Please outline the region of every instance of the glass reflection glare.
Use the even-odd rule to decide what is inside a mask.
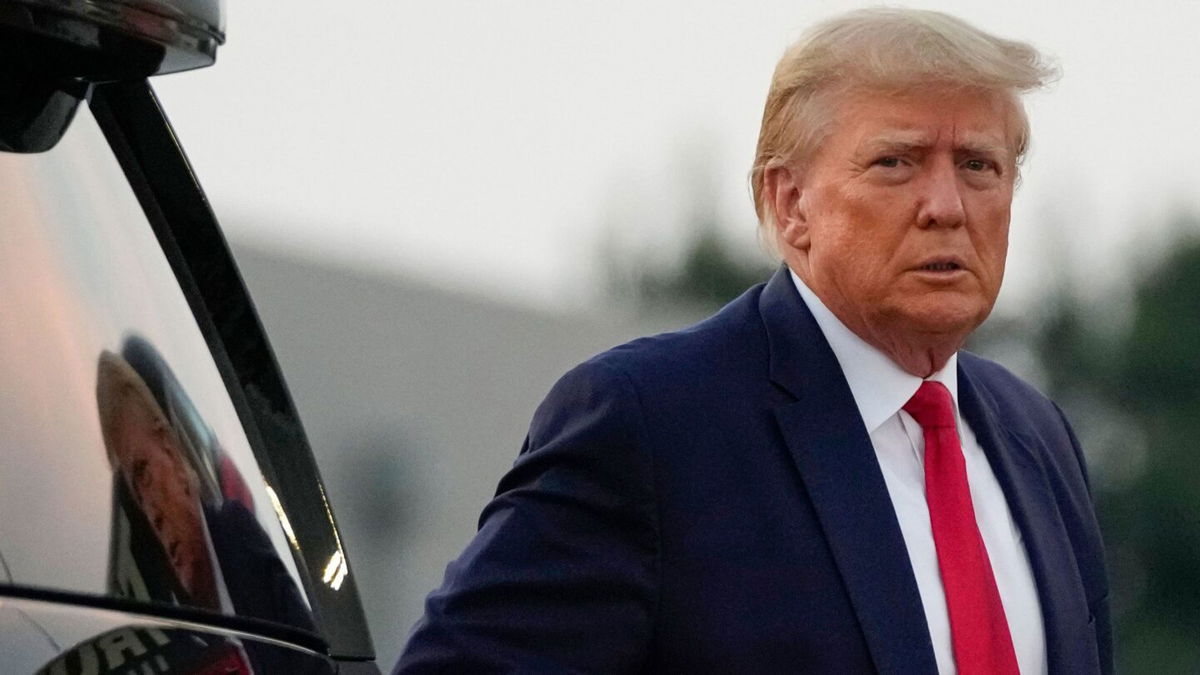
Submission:
[[[346,561],[340,536],[335,529],[334,533],[337,549],[331,557],[325,568],[323,581],[334,590],[339,590],[349,570]],[[319,485],[323,505],[331,523],[333,518],[329,503],[323,487]]]
[[[294,531],[285,511],[282,506],[276,492],[271,486],[267,485],[265,489],[270,502],[278,517],[285,534],[294,550],[299,550],[299,544]]]
[[[343,552],[340,550],[334,552],[324,569],[323,582],[335,590],[339,590],[348,572],[348,569]]]

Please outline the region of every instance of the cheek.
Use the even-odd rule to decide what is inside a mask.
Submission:
[[[886,228],[886,222],[875,209],[873,201],[846,191],[829,189],[823,194],[820,203],[821,208],[815,209],[810,220],[810,234],[814,254],[826,260],[826,264],[849,265],[859,264],[878,257],[879,250],[889,238]]]
[[[867,286],[886,283],[897,273],[898,258],[904,258],[901,253],[907,246],[906,238],[909,228],[899,227],[889,227],[889,222],[859,220],[846,222],[844,226],[829,234],[823,242],[825,246],[824,262],[826,267],[849,283],[859,286]]]
[[[835,185],[819,192],[810,223],[811,248],[809,254],[814,274],[822,278],[842,295],[860,302],[880,302],[893,288],[902,253],[909,244],[905,239],[913,234],[911,224],[915,220],[914,201],[894,190],[868,186]]]
[[[812,257],[814,270],[824,279],[827,289],[833,290],[847,301],[856,304],[880,304],[894,286],[891,276],[886,251],[857,236],[847,236],[843,234],[826,240],[820,255]]]
[[[996,218],[987,223],[973,236],[975,248],[985,268],[992,271],[993,275],[998,277],[1002,275],[1005,265],[1008,247],[1009,226],[1006,212],[997,214]]]

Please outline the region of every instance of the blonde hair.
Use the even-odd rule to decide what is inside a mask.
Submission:
[[[143,379],[122,356],[103,350],[99,359],[96,392],[102,434],[110,466],[115,470],[119,468],[120,418],[123,407],[131,401],[140,406],[153,420],[155,431],[163,430],[173,444],[180,445],[178,434],[170,424],[165,413]]]
[[[1057,76],[1058,69],[1029,44],[995,37],[945,13],[897,8],[872,8],[847,13],[817,24],[786,50],[776,67],[766,101],[750,183],[757,215],[764,235],[769,235],[774,218],[763,187],[765,172],[771,168],[805,162],[818,149],[834,119],[834,98],[851,91],[902,92],[910,88],[931,86],[1003,92],[1011,97],[1017,122],[1014,158],[1021,159],[1029,144],[1029,125],[1018,95],[1045,85]],[[764,236],[769,245],[774,237]]]

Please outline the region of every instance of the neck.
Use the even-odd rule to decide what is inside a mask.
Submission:
[[[848,328],[866,342],[882,352],[909,374],[925,379],[944,367],[948,361],[962,345],[963,339],[939,335],[937,336],[905,335],[884,331],[877,335],[861,330],[839,317]]]

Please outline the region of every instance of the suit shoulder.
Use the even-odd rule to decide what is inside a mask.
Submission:
[[[959,351],[959,368],[974,383],[982,388],[1000,404],[1011,404],[1019,402],[1028,405],[1044,406],[1053,408],[1054,404],[1048,397],[1035,387],[997,362],[966,351]]]
[[[1050,399],[1036,388],[1015,374],[999,363],[967,351],[959,351],[959,365],[967,375],[990,389],[996,389],[1009,395],[1040,400],[1050,404]]]
[[[712,402],[722,391],[731,396],[767,381],[768,362],[766,338],[758,308],[761,286],[755,286],[711,316],[679,330],[636,339],[601,352],[571,369],[557,381],[535,413],[535,428],[540,428],[545,421],[573,416],[578,410],[607,410],[609,419],[630,422],[647,416],[657,419]]]
[[[981,395],[989,399],[1001,422],[1011,430],[1029,436],[1042,436],[1048,429],[1061,430],[1067,427],[1066,421],[1061,411],[1053,401],[1035,387],[996,362],[968,352],[959,352],[959,362],[961,370],[980,391]]]

